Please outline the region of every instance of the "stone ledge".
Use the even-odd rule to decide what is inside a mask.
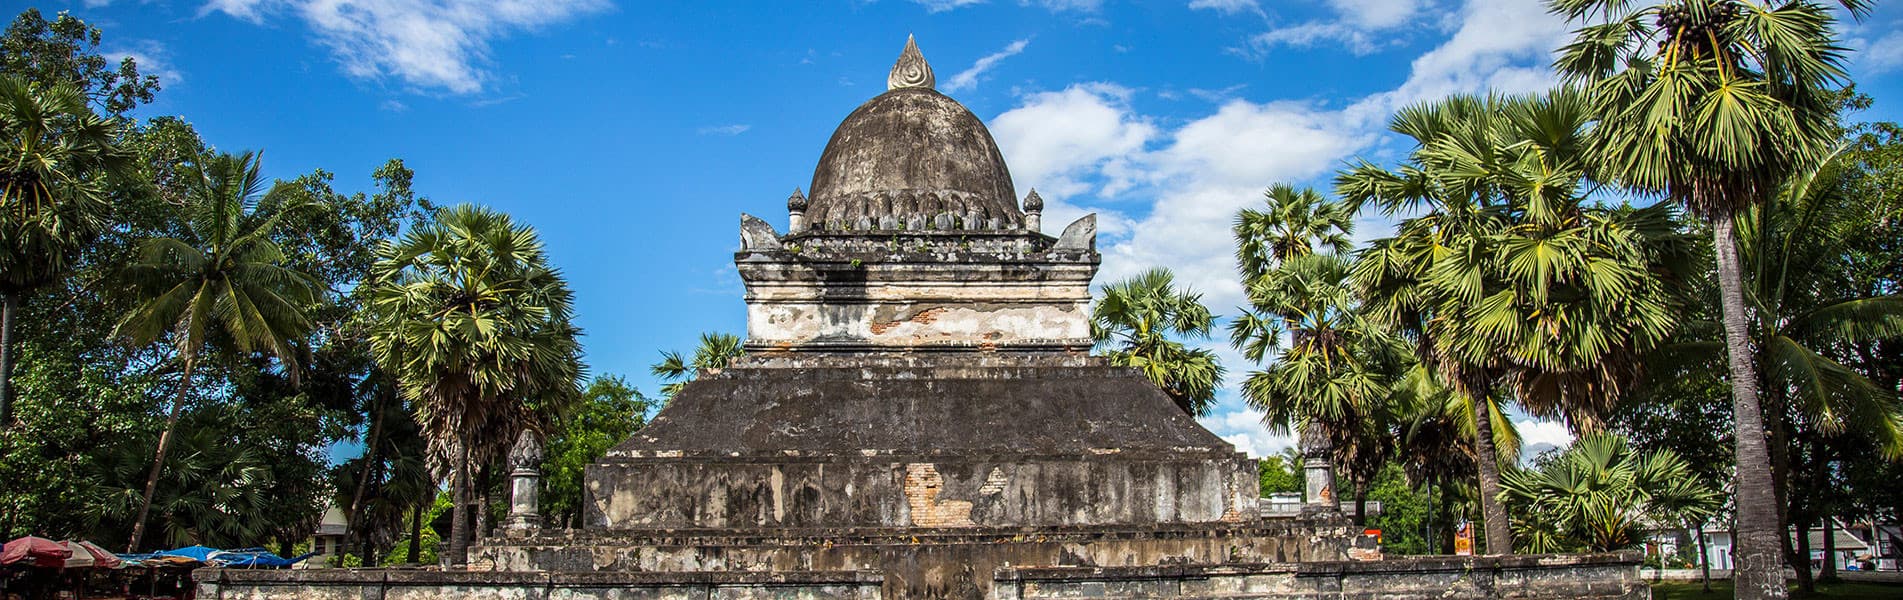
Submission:
[[[667,585],[765,585],[882,584],[884,575],[874,571],[759,572],[751,571],[622,572],[449,571],[429,569],[325,569],[269,570],[202,568],[191,573],[195,582],[212,584],[349,586],[360,585],[414,586],[601,587]]]

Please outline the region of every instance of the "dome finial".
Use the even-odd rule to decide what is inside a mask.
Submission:
[[[918,88],[933,89],[935,85],[935,78],[932,70],[920,52],[912,35],[908,35],[908,39],[900,57],[888,77],[888,90],[903,88]]]

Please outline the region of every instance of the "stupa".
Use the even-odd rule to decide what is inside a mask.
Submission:
[[[935,90],[933,72],[910,39],[888,78],[888,89],[847,115],[823,150],[809,187],[787,199],[788,232],[743,214],[735,263],[746,287],[747,355],[686,385],[649,424],[586,470],[585,528],[562,531],[533,528],[533,479],[517,486],[518,514],[506,534],[483,539],[469,571],[358,571],[340,575],[264,575],[234,571],[203,572],[200,597],[821,598],[1249,597],[1254,598],[1487,597],[1502,588],[1530,598],[1628,598],[1644,591],[1631,556],[1436,559],[1375,562],[1374,540],[1339,517],[1324,477],[1310,477],[1315,503],[1299,517],[1266,518],[1259,513],[1256,463],[1195,422],[1139,372],[1090,355],[1089,288],[1099,263],[1094,216],[1082,216],[1053,237],[1042,232],[1042,201],[1034,191],[1019,199],[999,149],[983,123],[961,104]]]

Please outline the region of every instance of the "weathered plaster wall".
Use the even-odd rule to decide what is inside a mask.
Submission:
[[[1011,600],[1054,598],[1130,598],[1320,600],[1649,600],[1650,591],[1640,575],[1636,553],[1486,557],[1440,557],[1369,562],[1250,563],[1091,568],[986,568],[924,555],[947,550],[945,546],[921,546],[917,560],[938,565],[935,571],[916,569],[904,574],[872,571],[769,573],[745,572],[454,572],[386,570],[262,571],[204,569],[194,573],[202,600],[440,600],[470,598],[504,600],[617,600],[650,599],[939,598]]]
[[[602,529],[812,527],[948,527],[1183,523],[1235,521],[1254,517],[1254,461],[1231,454],[1227,456],[1183,457],[1105,455],[1092,457],[1012,456],[837,456],[740,459],[699,458],[687,459],[659,458],[627,459],[588,467],[588,526]]]

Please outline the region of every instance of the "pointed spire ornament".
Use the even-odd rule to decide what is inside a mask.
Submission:
[[[888,90],[904,88],[916,88],[933,89],[935,85],[935,78],[932,70],[920,52],[912,36],[908,34],[908,40],[902,53],[888,77]]]

